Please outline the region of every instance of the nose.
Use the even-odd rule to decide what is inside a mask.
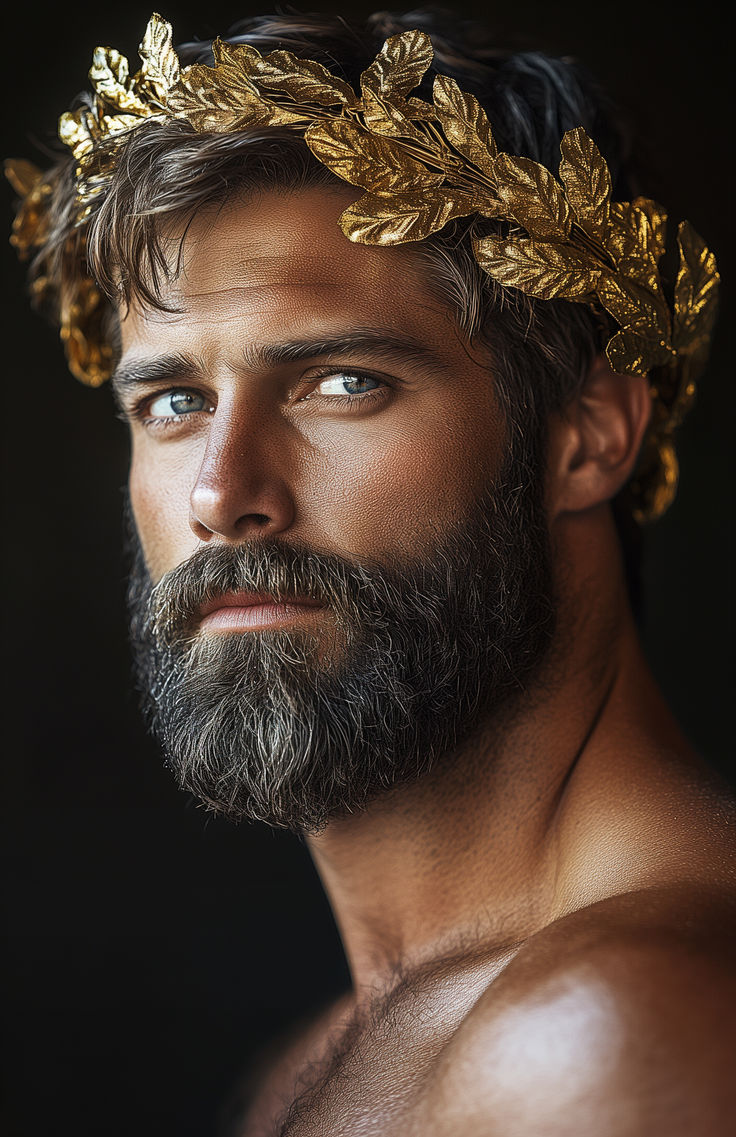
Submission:
[[[267,425],[265,412],[231,409],[221,404],[213,414],[205,451],[190,497],[190,526],[199,540],[208,541],[215,536],[234,542],[258,535],[271,535],[288,529],[295,518],[294,499],[287,481],[283,432],[283,423]]]

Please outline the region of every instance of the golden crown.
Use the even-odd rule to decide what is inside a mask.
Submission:
[[[488,118],[477,99],[444,74],[435,76],[431,103],[411,95],[434,60],[430,37],[417,29],[390,37],[360,79],[360,93],[318,63],[279,49],[264,55],[250,45],[213,41],[214,67],[196,64],[183,68],[174,49],[171,25],[154,13],[139,49],[142,67],[132,76],[127,59],[113,48],[97,47],[89,75],[95,94],[88,104],[60,116],[59,135],[76,159],[77,225],[83,227],[112,176],[122,147],[133,129],[153,120],[184,119],[198,132],[230,132],[271,125],[299,130],[313,155],[339,178],[365,191],[339,218],[344,234],[357,243],[388,245],[423,240],[453,219],[476,215],[499,223],[500,232],[473,240],[474,255],[482,269],[501,284],[542,300],[561,299],[605,310],[619,326],[604,348],[614,372],[653,376],[654,415],[639,467],[639,520],[660,516],[673,498],[678,476],[672,434],[693,398],[695,378],[705,363],[716,310],[719,277],[714,256],[686,221],[678,226],[679,263],[672,309],[664,295],[658,264],[664,252],[667,212],[656,202],[639,196],[632,202],[612,202],[610,171],[595,144],[580,126],[561,139],[559,177],[534,160],[499,152]],[[89,276],[60,305],[61,332],[71,370],[81,380],[96,386],[109,377],[113,356],[102,332],[104,300]],[[30,162],[8,162],[6,172],[23,199],[11,239],[24,256],[46,240],[51,184]]]

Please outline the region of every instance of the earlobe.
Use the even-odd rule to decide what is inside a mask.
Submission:
[[[652,399],[648,380],[640,376],[615,374],[604,355],[599,355],[594,361],[584,385],[578,396],[551,424],[549,444],[549,464],[550,510],[552,517],[567,512],[580,512],[611,500],[631,476],[651,414]]]

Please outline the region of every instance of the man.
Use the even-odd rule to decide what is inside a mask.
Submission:
[[[663,211],[628,193],[614,135],[581,74],[538,55],[496,60],[416,30],[417,13],[403,23],[376,17],[362,38],[335,19],[250,21],[229,48],[172,50],[168,25],[154,17],[142,45],[143,68],[133,80],[116,52],[96,52],[92,75],[97,96],[61,119],[74,160],[46,178],[28,174],[16,243],[36,250],[37,291],[55,307],[74,372],[89,382],[111,377],[131,430],[132,628],[138,675],[152,724],[181,783],[216,811],[305,832],[341,929],[354,988],[289,1046],[255,1082],[242,1133],[558,1134],[727,1133],[733,1106],[729,1081],[733,859],[730,803],[683,739],[656,689],[638,646],[611,502],[626,490],[638,516],[662,511],[674,487],[673,427],[685,408],[712,324],[715,263],[696,235],[682,229],[679,283],[670,317],[657,271]]]

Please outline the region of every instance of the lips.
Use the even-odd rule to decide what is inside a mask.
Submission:
[[[239,608],[260,607],[266,605],[323,607],[322,602],[309,597],[301,597],[277,598],[267,593],[237,592],[224,593],[204,603],[199,610],[199,615],[201,619],[214,612],[226,608]]]

